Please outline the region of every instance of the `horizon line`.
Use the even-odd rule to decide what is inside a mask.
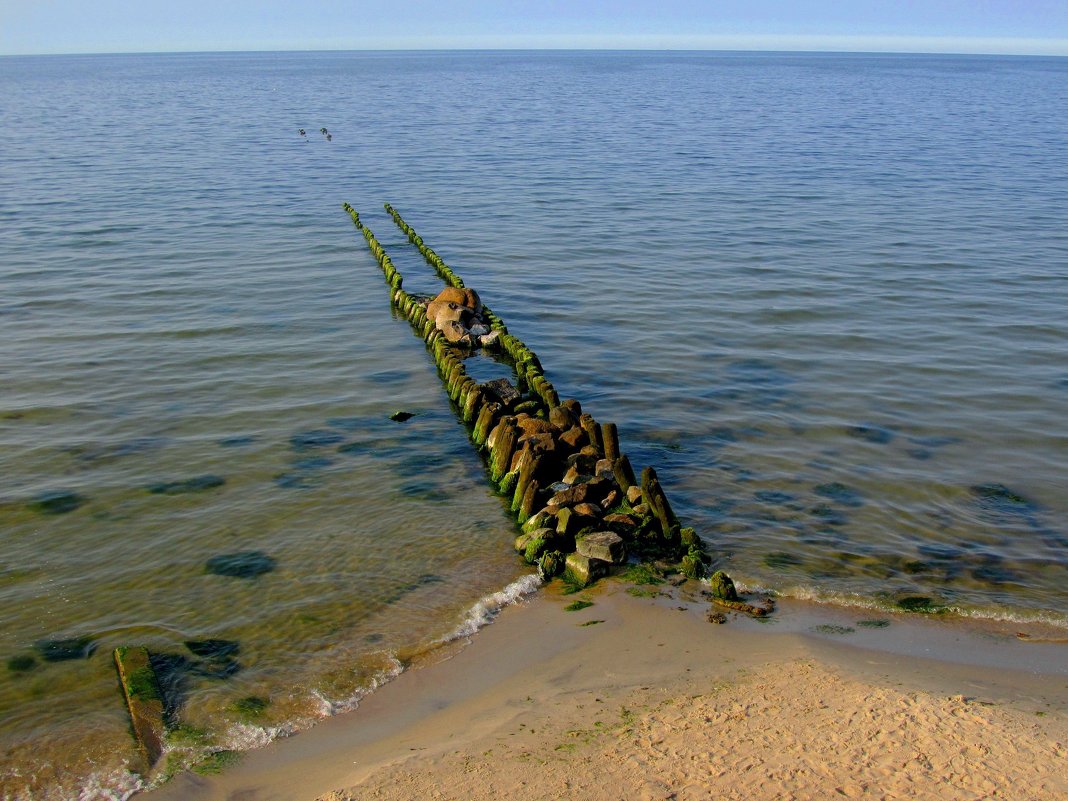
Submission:
[[[796,48],[752,47],[668,47],[646,46],[617,47],[601,46],[477,46],[473,45],[374,47],[285,47],[127,50],[86,50],[0,53],[0,58],[85,56],[188,55],[275,53],[366,53],[523,52],[686,53],[710,53],[819,55],[950,56],[1041,58],[1068,58],[1068,41],[1063,52],[1021,52],[996,50],[872,49],[854,49],[830,47]]]

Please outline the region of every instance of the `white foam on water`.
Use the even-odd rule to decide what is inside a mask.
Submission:
[[[245,751],[263,747],[276,739],[290,736],[302,728],[297,721],[273,726],[260,726],[243,723],[233,723],[226,731],[224,738],[226,749],[238,751]]]
[[[382,686],[396,678],[404,672],[406,666],[393,654],[389,654],[390,663],[388,667],[375,674],[367,684],[348,697],[338,700],[329,699],[318,690],[313,690],[311,694],[319,702],[319,717],[327,717],[356,709],[362,699]]]
[[[91,774],[78,790],[77,801],[125,801],[138,792],[147,788],[141,777],[125,768],[118,768],[108,773]]]
[[[471,607],[466,614],[462,623],[452,632],[438,642],[446,643],[471,636],[494,619],[504,607],[516,603],[539,588],[543,582],[537,574],[528,574],[510,583],[502,590],[482,598]]]
[[[891,600],[851,593],[828,591],[804,585],[797,585],[780,589],[773,589],[757,585],[747,585],[742,582],[735,582],[739,593],[768,595],[821,604],[891,613],[904,611]],[[935,606],[941,615],[978,620],[1027,625],[1042,625],[1068,630],[1068,615],[1047,610],[1005,609],[969,607],[953,604],[940,605],[935,596]],[[707,584],[707,579],[701,581]]]

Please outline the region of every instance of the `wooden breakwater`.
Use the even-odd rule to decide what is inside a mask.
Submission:
[[[387,202],[385,209],[446,286],[436,297],[418,297],[405,291],[403,277],[371,230],[362,223],[356,210],[346,203],[344,207],[383,271],[394,309],[406,318],[425,343],[443,383],[477,450],[485,457],[489,479],[507,502],[521,530],[514,548],[547,580],[562,573],[572,585],[586,586],[630,558],[668,560],[687,578],[704,577],[709,559],[695,530],[680,524],[652,466],[642,469],[639,481],[621,445],[615,423],[599,423],[574,399],[561,400],[535,353],[508,330],[504,323]],[[115,648],[113,657],[141,760],[140,772],[148,774],[163,754],[166,737],[165,688],[145,646]],[[770,602],[759,608],[741,600],[727,574],[719,570],[711,576],[707,593],[712,603],[726,610],[762,616],[770,610]],[[514,378],[479,383],[466,373],[464,361],[481,353],[507,367]],[[230,641],[186,642],[197,656],[213,649],[225,657],[237,647]],[[712,613],[710,620],[724,622],[723,613]]]
[[[373,232],[361,222],[358,212],[347,203],[343,206],[376,258],[390,288],[390,302],[424,340],[447,392],[468,429],[473,444],[486,458],[489,479],[506,499],[522,530],[515,547],[546,579],[565,571],[572,582],[585,585],[624,561],[629,556],[672,560],[687,577],[705,576],[708,560],[696,531],[680,524],[653,467],[645,467],[637,480],[628,457],[621,449],[615,423],[599,423],[574,399],[561,400],[534,352],[508,330],[503,320],[476,297],[468,310],[473,326],[484,324],[496,335],[483,351],[512,370],[515,384],[502,380],[480,384],[467,374],[464,363],[479,346],[477,342],[452,343],[435,315],[444,297],[460,298],[456,290],[470,291],[460,276],[443,261],[389,203],[385,209],[447,287],[437,298],[418,297],[404,290],[404,279]],[[712,585],[720,600],[737,603],[733,588],[724,574]]]

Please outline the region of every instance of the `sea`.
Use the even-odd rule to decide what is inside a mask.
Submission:
[[[429,652],[471,636],[503,606],[538,590],[538,579],[511,549],[516,529],[445,394],[423,343],[392,310],[380,270],[341,205],[348,201],[387,249],[411,292],[435,293],[441,284],[382,208],[388,201],[539,357],[551,382],[599,420],[615,422],[634,467],[654,466],[680,518],[703,537],[711,562],[746,588],[879,614],[900,609],[1068,629],[1068,58],[938,55],[667,52],[468,52],[159,53],[0,58],[0,722],[0,792],[6,801],[125,798],[143,786],[111,655],[117,645],[145,645],[166,663],[172,728],[165,776],[212,753],[208,767],[347,708]]]

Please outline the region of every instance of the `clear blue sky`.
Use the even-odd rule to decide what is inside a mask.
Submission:
[[[620,0],[611,3],[582,0],[437,0],[167,0],[0,0],[0,54],[233,50],[485,48],[606,48],[918,51],[1068,55],[1068,0]]]

